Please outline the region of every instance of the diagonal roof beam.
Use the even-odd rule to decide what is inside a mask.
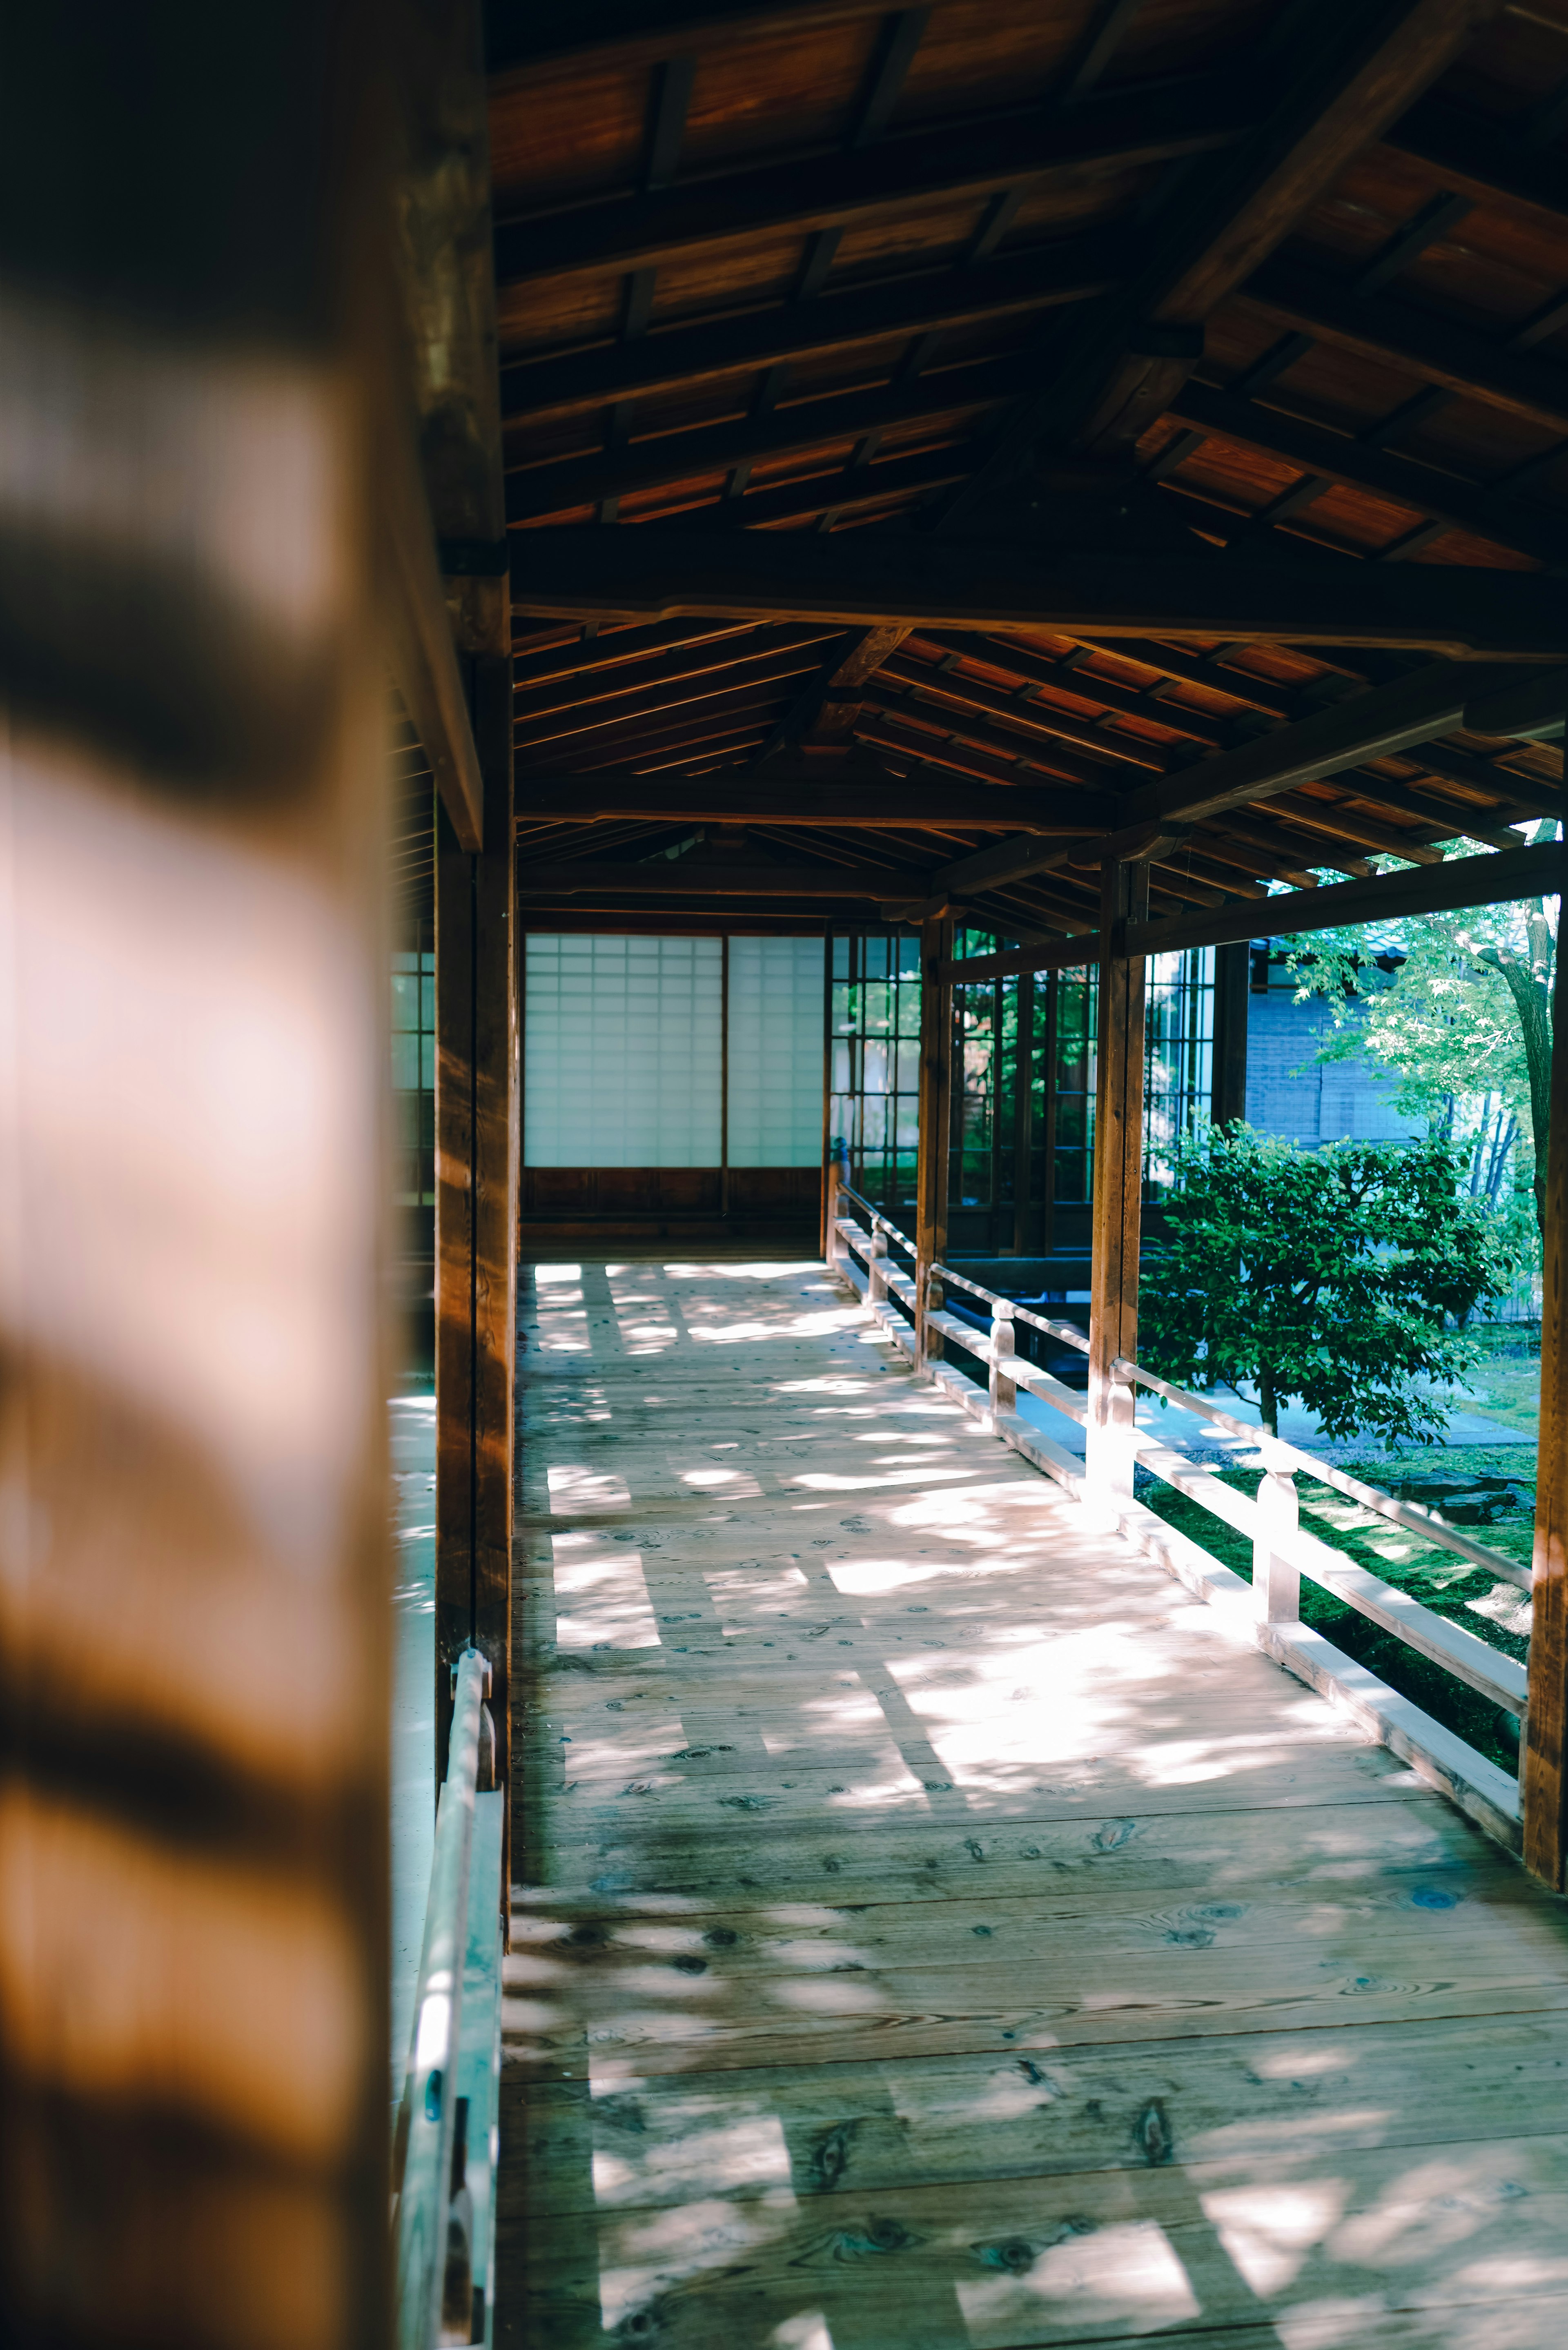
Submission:
[[[1498,670],[1435,663],[1369,692],[1126,795],[1118,805],[1126,832],[1103,842],[1101,853],[1133,857],[1137,850],[1115,843],[1225,814],[1336,774],[1366,759],[1394,754],[1426,734],[1479,722],[1477,713],[1545,707],[1568,699],[1568,671],[1553,671],[1521,689]],[[996,886],[1066,860],[1066,853],[1044,847],[1035,836],[1002,842],[943,868],[932,880],[955,890]],[[1324,806],[1324,830],[1366,837],[1368,826]],[[1400,841],[1396,853],[1410,856],[1418,845]],[[1392,837],[1370,843],[1395,849]]]
[[[1276,259],[1250,277],[1239,291],[1239,299],[1255,315],[1377,361],[1405,369],[1448,392],[1475,399],[1554,432],[1568,435],[1568,372],[1559,361],[1524,350],[1514,351],[1462,323],[1390,300],[1365,302],[1345,282],[1299,263]]]
[[[1035,439],[1074,440],[1103,454],[1127,449],[1162,411],[1202,353],[1202,324],[1216,305],[1260,264],[1359,151],[1375,139],[1439,75],[1496,5],[1496,0],[1407,0],[1370,8],[1365,0],[1345,0],[1332,15],[1323,4],[1285,16],[1294,46],[1270,57],[1270,35],[1252,61],[1285,95],[1260,128],[1231,153],[1196,170],[1190,196],[1167,205],[1149,236],[1149,258],[1135,281],[1103,305],[1096,328],[1084,333],[1046,387],[1024,399],[998,435],[992,459],[949,503],[970,509],[1016,473]]]
[[[1514,502],[1447,472],[1250,400],[1193,382],[1178,392],[1167,411],[1173,419],[1258,453],[1280,457],[1326,484],[1337,483],[1405,504],[1428,516],[1532,556],[1553,567],[1568,568],[1568,518],[1559,521],[1537,506]]]

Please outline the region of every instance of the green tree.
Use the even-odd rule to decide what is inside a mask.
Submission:
[[[1442,1143],[1330,1145],[1311,1152],[1235,1125],[1181,1147],[1177,1186],[1165,1206],[1165,1235],[1140,1290],[1139,1355],[1149,1367],[1184,1385],[1255,1385],[1265,1428],[1277,1431],[1279,1409],[1294,1398],[1316,1414],[1329,1436],[1374,1433],[1388,1441],[1431,1441],[1441,1436],[1448,1412],[1431,1384],[1454,1381],[1478,1358],[1476,1342],[1449,1326],[1512,1277],[1511,1258],[1499,1221],[1468,1193],[1456,1156]]]
[[[1533,1195],[1536,1227],[1543,1232],[1552,1042],[1551,1001],[1556,942],[1553,923],[1544,901],[1538,899],[1479,910],[1415,918],[1379,927],[1378,942],[1405,958],[1390,984],[1373,976],[1365,929],[1337,931],[1285,941],[1302,993],[1319,993],[1329,1004],[1334,1028],[1317,1055],[1320,1062],[1352,1058],[1364,1049],[1401,1077],[1396,1105],[1409,1115],[1426,1117],[1432,1136],[1466,1149],[1471,1193],[1506,1209],[1511,1182]]]

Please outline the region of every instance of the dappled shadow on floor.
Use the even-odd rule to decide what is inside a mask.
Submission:
[[[524,1331],[525,1464],[517,1618],[521,1854],[506,1976],[501,2336],[510,2342],[780,2345],[794,2350],[940,2350],[1175,2336],[1189,2344],[1532,2345],[1558,2341],[1568,2315],[1567,1948],[1560,1908],[1392,1758],[1251,1649],[1227,1645],[1210,1614],[903,1368],[815,1263],[541,1266]]]

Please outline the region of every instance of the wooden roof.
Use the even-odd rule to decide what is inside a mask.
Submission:
[[[1099,848],[1146,787],[1454,651],[1444,613],[1492,614],[1492,643],[1456,621],[1459,651],[1551,655],[1568,537],[1568,1],[951,0],[897,11],[848,0],[743,6],[719,0],[585,0],[569,11],[492,5],[490,138],[514,631],[520,888],[530,922],[869,920],[946,894],[1009,936],[1080,930],[1095,917]],[[1451,723],[1431,739],[1197,817],[1153,856],[1156,915],[1366,870],[1381,852],[1430,863],[1457,835],[1513,847],[1510,824],[1561,811],[1558,744]],[[884,618],[833,589],[856,566],[929,580],[945,542],[971,586]],[[1027,831],[1059,842],[1049,871],[953,884],[966,853]],[[972,588],[1022,558],[1053,567],[1059,593],[988,601]],[[1099,562],[1161,583],[1147,610],[1073,588]]]

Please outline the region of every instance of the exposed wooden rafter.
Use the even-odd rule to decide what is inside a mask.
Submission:
[[[1561,591],[1553,581],[1514,573],[1407,567],[1385,572],[1192,558],[1106,556],[1087,551],[1067,561],[1016,541],[856,534],[841,539],[795,534],[707,534],[652,526],[632,530],[540,528],[514,569],[513,609],[546,616],[659,619],[684,610],[763,620],[833,619],[848,627],[929,622],[939,628],[1057,627],[1074,634],[1146,636],[1163,632],[1220,639],[1402,646],[1529,660],[1552,659],[1562,648]]]

